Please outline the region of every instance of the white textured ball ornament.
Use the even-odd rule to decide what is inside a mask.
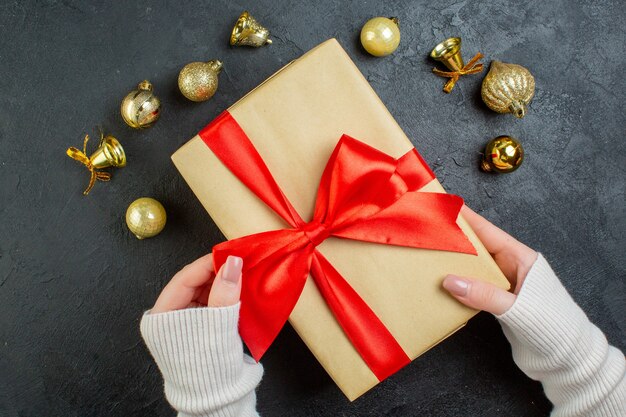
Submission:
[[[389,55],[396,50],[400,42],[400,32],[398,24],[398,19],[394,17],[390,18],[384,17],[376,17],[369,20],[362,28],[360,37],[362,45],[367,52],[374,56],[380,57]]]

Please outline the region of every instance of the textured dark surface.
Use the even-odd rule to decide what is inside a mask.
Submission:
[[[624,320],[626,260],[624,71],[625,11],[620,1],[439,1],[352,4],[336,0],[295,4],[265,0],[248,3],[180,1],[155,2],[2,1],[0,13],[0,416],[168,416],[173,414],[163,397],[161,376],[140,339],[137,322],[174,272],[207,251],[223,238],[169,160],[172,153],[216,115],[285,64],[327,38],[337,37],[449,191],[463,195],[469,205],[531,246],[543,252],[575,298],[615,346],[626,348]],[[266,375],[258,391],[259,408],[264,416],[545,416],[551,409],[539,385],[525,377],[512,362],[509,346],[494,318],[482,313],[455,335],[352,404],[345,399],[290,327],[284,330],[264,360]],[[441,91],[444,80],[433,75],[427,53],[439,41],[451,35],[462,35],[466,60],[479,50],[491,58],[525,65],[536,77],[536,96],[524,120],[491,112],[480,100],[481,75],[464,77],[449,96]],[[122,140],[130,165],[114,172],[110,184],[98,183],[88,198],[81,194],[88,178],[85,169],[64,155],[65,147],[81,145],[85,132],[96,136],[96,125]],[[120,99],[142,79],[151,79],[164,104],[161,120],[150,130],[135,131],[125,126],[119,114]],[[186,101],[177,90],[177,73],[186,62],[219,58],[224,64],[218,94],[202,105]],[[490,176],[477,170],[480,149],[488,139],[507,133],[522,139],[528,157],[521,169],[510,176]],[[361,24],[375,15],[399,16],[403,40],[395,54],[382,60],[366,56],[357,41]],[[141,196],[154,196],[165,205],[170,219],[164,232],[153,240],[137,241],[126,229],[123,218],[128,203]],[[233,22],[245,7],[273,33],[274,45],[260,49],[231,49],[226,44]]]

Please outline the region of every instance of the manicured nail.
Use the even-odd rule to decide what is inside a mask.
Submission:
[[[453,275],[448,275],[443,282],[443,287],[452,294],[458,296],[462,297],[467,295],[469,284],[469,282],[457,276]]]
[[[242,258],[235,256],[228,256],[223,268],[222,278],[226,281],[236,283],[239,281],[241,275],[243,262]]]

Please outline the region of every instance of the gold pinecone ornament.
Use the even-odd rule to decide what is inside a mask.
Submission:
[[[520,65],[504,63],[499,61],[492,61],[490,69],[483,81],[481,91],[482,98],[485,103],[490,109],[499,113],[511,113],[518,118],[523,118],[527,111],[527,107],[534,95],[535,87],[535,81],[533,76],[527,69]]]
[[[180,71],[178,79],[178,85],[181,92],[188,99],[195,102],[201,102],[210,99],[215,93],[218,87],[218,77],[223,65],[221,61],[217,60],[213,60],[208,62],[195,62],[188,64]]]

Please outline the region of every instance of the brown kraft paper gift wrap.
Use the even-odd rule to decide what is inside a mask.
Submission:
[[[323,43],[283,68],[228,109],[230,113],[253,143],[286,196],[305,221],[312,217],[316,194],[323,170],[339,139],[344,133],[396,158],[411,150],[413,146],[361,73],[334,38]],[[459,215],[458,224],[476,248],[478,255],[386,245],[330,237],[317,247],[379,317],[410,358],[414,359],[464,325],[477,312],[461,305],[443,290],[440,283],[447,274],[477,277],[506,289],[510,285],[489,254],[464,219]],[[229,239],[289,226],[260,200],[221,163],[199,136],[195,136],[172,156],[174,163],[221,231]],[[299,300],[289,318],[291,324],[315,356],[348,398],[354,400],[379,382],[349,341],[309,277]],[[438,180],[433,180],[419,191],[445,192]]]

